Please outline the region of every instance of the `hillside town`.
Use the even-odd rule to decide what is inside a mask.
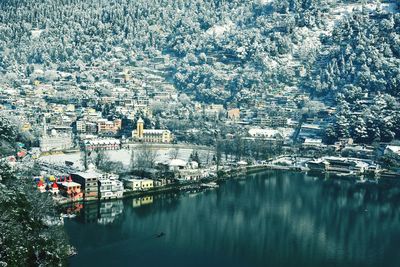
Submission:
[[[338,173],[343,176],[370,175],[375,178],[384,177],[399,177],[400,144],[380,142],[370,145],[348,138],[342,138],[332,144],[326,134],[331,117],[337,112],[336,108],[317,100],[312,100],[309,95],[289,86],[285,90],[259,97],[254,97],[251,103],[239,104],[235,107],[219,104],[209,104],[198,102],[178,90],[168,80],[165,75],[171,63],[169,56],[160,56],[153,58],[138,57],[133,66],[119,66],[112,60],[88,66],[84,64],[76,65],[62,71],[49,71],[38,68],[32,69],[29,77],[22,73],[15,80],[15,86],[1,85],[1,114],[9,119],[18,126],[21,141],[17,147],[15,155],[6,159],[14,162],[41,166],[41,171],[33,178],[41,192],[50,192],[59,203],[75,201],[120,198],[132,191],[147,191],[184,182],[218,178],[234,170],[250,168],[286,168]]]
[[[400,237],[400,66],[400,2],[392,0],[111,0],[3,0],[0,6],[0,266],[125,266],[129,265],[164,266],[334,266],[400,266],[395,247]]]

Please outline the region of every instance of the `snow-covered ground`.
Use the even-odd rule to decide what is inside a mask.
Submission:
[[[361,3],[357,3],[353,4],[340,5],[334,8],[328,16],[327,23],[324,29],[311,29],[304,27],[296,29],[301,38],[301,42],[292,46],[292,52],[281,56],[277,59],[273,59],[266,56],[265,63],[270,69],[285,68],[288,66],[294,67],[299,65],[297,58],[294,58],[293,55],[305,56],[318,50],[321,45],[320,38],[321,34],[330,35],[337,23],[357,10],[362,10],[363,7],[370,11],[374,11],[377,9],[378,3],[369,3],[364,5]],[[392,13],[397,12],[396,7],[396,3],[381,3],[381,10],[384,12],[390,12]],[[269,0],[260,0],[260,2],[265,3],[272,2]]]
[[[81,157],[81,153],[72,153],[70,154],[65,154],[51,155],[40,157],[40,161],[46,162],[59,165],[64,165],[66,160],[74,163],[73,166],[81,169],[83,168]],[[108,156],[111,161],[121,162],[125,167],[129,167],[131,156],[131,151],[126,149],[118,150],[105,151],[106,155]],[[175,149],[166,148],[164,149],[158,149],[156,157],[156,163],[167,163],[171,160],[172,156],[175,152]],[[199,157],[204,165],[207,161],[207,157],[209,162],[211,162],[213,156],[213,152],[208,152],[204,150],[198,150]],[[187,161],[189,158],[193,150],[191,149],[179,149],[178,151],[177,158]],[[140,152],[136,150],[134,155],[137,156]],[[96,154],[93,152],[93,156]]]

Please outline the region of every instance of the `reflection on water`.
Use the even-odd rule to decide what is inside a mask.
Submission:
[[[181,193],[174,193],[108,202],[85,206],[75,219],[66,221],[66,228],[72,243],[78,248],[79,254],[70,260],[72,266],[120,266],[145,264],[151,266],[259,266],[400,266],[400,259],[397,250],[400,239],[400,186],[390,182],[380,182],[379,184],[359,183],[344,180],[320,178],[299,173],[270,172],[250,176],[245,180],[230,180],[221,185],[218,189],[201,192]],[[166,235],[156,238],[161,231]]]
[[[133,198],[132,203],[132,207],[139,207],[145,205],[154,203],[153,202],[153,196],[143,196],[145,197]]]
[[[113,223],[115,219],[119,217],[122,213],[124,208],[123,200],[115,200],[113,201],[95,202],[85,204],[79,203],[75,203],[65,207],[64,212],[68,214],[73,214],[77,215],[76,220],[83,223],[91,223],[108,224]]]

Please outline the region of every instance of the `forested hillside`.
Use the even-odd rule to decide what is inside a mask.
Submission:
[[[329,10],[329,1],[256,1],[252,0],[238,1],[173,1],[169,0],[139,1],[108,0],[84,1],[79,0],[35,1],[2,1],[1,6],[0,23],[1,45],[2,49],[1,53],[0,70],[4,73],[12,73],[16,70],[29,76],[32,64],[43,64],[61,69],[77,62],[91,63],[97,60],[106,60],[116,55],[116,48],[122,48],[122,61],[129,63],[133,55],[144,52],[150,54],[168,53],[179,59],[176,64],[174,80],[180,89],[206,101],[244,100],[251,95],[280,86],[281,82],[292,84],[297,82],[294,70],[316,50],[315,43],[310,43],[319,37],[312,32],[327,28],[325,11]]]
[[[0,2],[0,71],[4,81],[11,83],[15,77],[29,77],[37,64],[49,69],[63,70],[72,66],[116,59],[122,64],[132,64],[138,55],[155,56],[166,53],[172,57],[173,67],[165,74],[179,90],[200,101],[238,106],[244,103],[253,105],[255,101],[264,101],[269,93],[279,92],[286,87],[293,87],[300,92],[305,91],[338,105],[338,112],[327,137],[332,140],[339,137],[352,136],[365,142],[376,140],[388,141],[399,134],[395,126],[399,119],[397,110],[399,91],[399,19],[398,2],[357,1],[321,0],[238,0],[232,1],[210,0],[177,1],[173,0],[96,0],[92,1],[76,0],[9,0]]]
[[[400,100],[400,17],[398,11],[396,14],[384,12],[378,7],[373,13],[366,10],[354,14],[341,21],[330,36],[324,39],[323,44],[330,48],[328,53],[321,53],[316,62],[320,64],[309,77],[310,85],[310,90],[323,97],[331,97],[336,100],[337,111],[334,122],[327,133],[334,140],[339,137],[353,137],[359,142],[370,143],[374,141],[390,141],[395,137],[400,138],[400,130],[399,126],[400,120]]]

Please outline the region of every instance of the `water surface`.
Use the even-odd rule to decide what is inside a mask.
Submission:
[[[70,266],[236,266],[240,267],[251,266],[353,266],[400,266],[400,186],[392,181],[381,181],[377,184],[367,183],[357,183],[353,181],[311,176],[301,173],[267,171],[262,173],[224,182],[217,189],[200,192],[178,192],[146,197],[142,199],[127,199],[84,206],[76,218],[66,220],[65,226],[71,242],[78,250],[78,255],[70,259]],[[161,232],[166,235],[157,237]]]

